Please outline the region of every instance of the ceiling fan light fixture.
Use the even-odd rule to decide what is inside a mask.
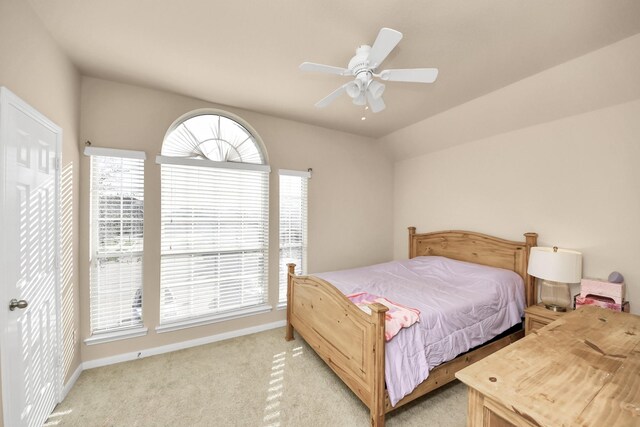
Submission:
[[[382,97],[378,98],[374,98],[370,92],[367,92],[366,99],[366,101],[370,107],[370,108],[373,113],[377,113],[385,109],[387,107],[386,106]]]
[[[373,80],[369,82],[368,90],[371,94],[371,96],[375,99],[379,99],[382,95],[385,89],[385,85],[374,80]]]
[[[353,98],[353,104],[360,106],[365,106],[366,104],[366,100],[365,93],[363,90],[360,94]]]
[[[349,84],[347,85],[346,90],[347,94],[352,98],[354,99],[354,104],[356,98],[359,97],[362,92],[362,83],[361,81],[356,79]]]

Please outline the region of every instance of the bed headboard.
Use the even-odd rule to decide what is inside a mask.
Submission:
[[[514,271],[523,278],[525,285],[525,296],[527,306],[536,304],[536,298],[535,279],[527,274],[528,259],[531,247],[537,245],[537,233],[525,233],[525,242],[511,241],[475,232],[453,230],[416,234],[416,227],[409,227],[409,259],[418,256],[444,256],[448,258],[506,269]]]

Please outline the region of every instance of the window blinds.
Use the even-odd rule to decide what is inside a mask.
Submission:
[[[91,262],[90,285],[90,321],[92,334],[142,326],[142,281],[144,174],[144,153],[120,151],[127,157],[102,156],[92,152],[87,154],[91,155]],[[114,154],[117,150],[108,153]]]
[[[268,299],[268,171],[247,170],[173,164],[161,164],[162,172],[161,230],[161,293],[160,322],[164,324],[224,313],[266,303]]]
[[[295,274],[307,274],[307,192],[309,173],[301,172],[280,170],[279,184],[280,192],[280,217],[279,224],[280,250],[279,273],[279,303],[286,303],[287,297],[287,263],[296,263]]]

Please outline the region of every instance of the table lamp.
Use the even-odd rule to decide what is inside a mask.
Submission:
[[[582,254],[576,251],[564,249],[558,249],[558,247],[532,247],[530,254],[527,273],[532,276],[541,279],[540,292],[540,299],[547,309],[555,311],[566,311],[572,304],[571,295],[569,283],[580,283],[582,276]]]

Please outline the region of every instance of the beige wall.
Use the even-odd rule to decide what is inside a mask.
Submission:
[[[640,34],[544,72],[388,136],[381,143],[399,159],[395,164],[394,181],[394,257],[406,258],[406,227],[413,224],[423,231],[456,228],[473,230],[517,240],[527,231],[538,231],[540,245],[554,245],[583,251],[584,276],[605,277],[615,269],[625,275],[632,312],[640,313],[640,246],[637,239],[640,234],[640,113]]]
[[[144,150],[148,156],[145,168],[145,198],[144,319],[150,333],[144,337],[91,346],[82,345],[82,359],[86,361],[202,337],[283,319],[284,312],[280,311],[157,335],[154,329],[158,324],[159,312],[160,245],[160,168],[153,159],[159,153],[165,132],[175,119],[191,110],[207,107],[220,108],[238,115],[254,127],[265,143],[272,171],[270,182],[270,288],[271,304],[276,305],[278,278],[278,188],[277,169],[313,170],[313,176],[309,184],[309,269],[313,272],[363,265],[388,260],[392,257],[392,208],[389,202],[392,198],[392,164],[371,139],[312,126],[233,108],[215,105],[194,99],[158,91],[91,78],[82,78],[82,100],[81,137],[96,146]],[[82,238],[80,246],[82,339],[89,335],[88,290],[89,264],[89,161],[84,157],[81,161],[81,224]]]
[[[65,378],[72,374],[79,365],[80,359],[79,345],[73,343],[73,330],[78,328],[78,315],[77,264],[72,260],[77,259],[78,235],[77,219],[78,207],[78,192],[71,191],[78,186],[78,156],[77,143],[79,124],[79,77],[75,68],[52,40],[36,16],[24,0],[0,0],[0,85],[6,87],[63,128],[63,145],[62,152],[65,175],[63,180],[66,184],[65,195],[71,197],[63,204],[65,223],[63,234],[63,258],[67,261],[64,270],[62,299],[65,303],[63,316],[64,326],[64,360]],[[0,425],[2,416],[0,407]]]

